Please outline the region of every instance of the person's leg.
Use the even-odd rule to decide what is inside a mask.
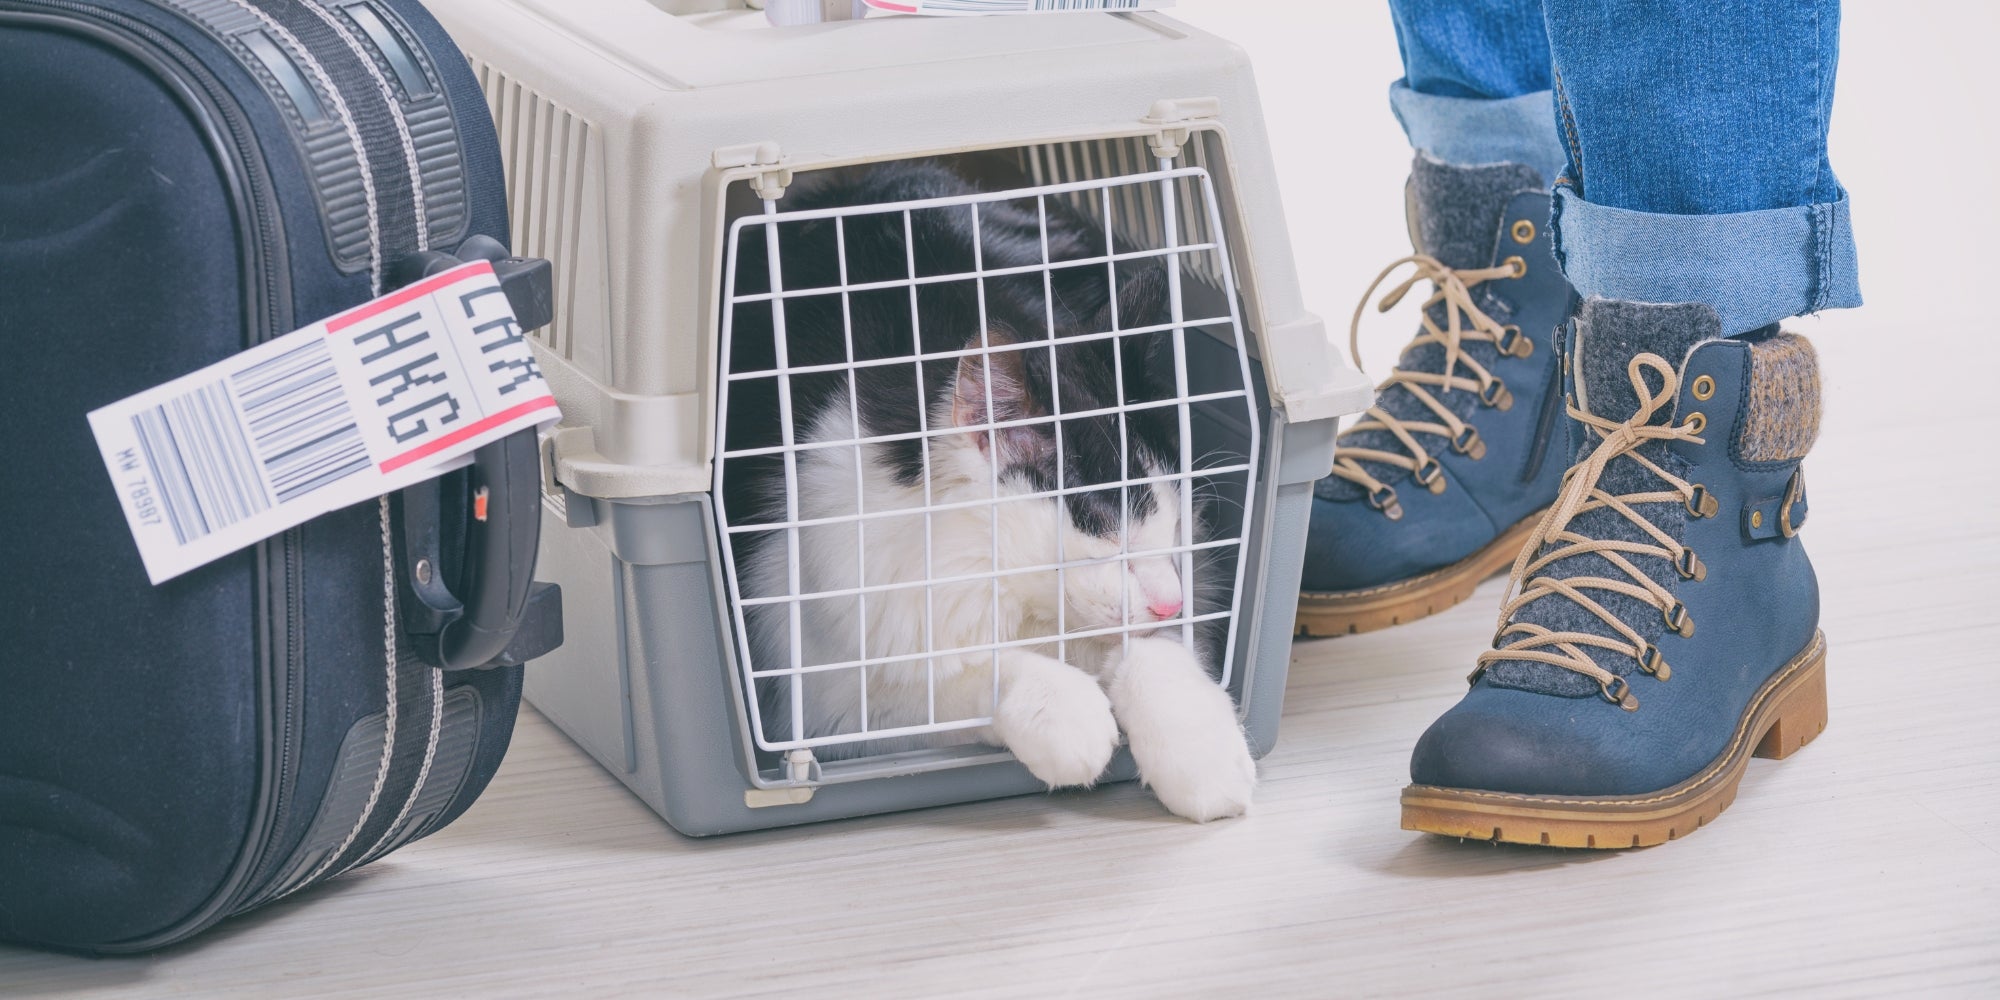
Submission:
[[[1566,332],[1571,411],[1585,430],[1561,494],[1520,555],[1492,649],[1480,655],[1471,691],[1419,739],[1403,801],[1404,827],[1458,836],[1566,846],[1631,847],[1677,838],[1703,826],[1731,802],[1749,756],[1786,757],[1825,726],[1824,660],[1816,579],[1797,535],[1807,510],[1800,463],[1816,437],[1821,407],[1817,360],[1804,337],[1778,332],[1777,321],[1805,312],[1859,304],[1846,199],[1826,160],[1826,130],[1837,51],[1837,0],[1789,0],[1751,4],[1678,0],[1548,0],[1559,125],[1569,160],[1555,196],[1557,254],[1584,298]]]
[[[1516,163],[1534,167],[1546,183],[1553,183],[1567,155],[1551,117],[1551,59],[1541,0],[1389,0],[1405,76],[1391,85],[1390,103],[1413,148],[1444,162],[1461,165]]]
[[[1554,497],[1562,470],[1564,426],[1553,330],[1569,314],[1572,296],[1550,254],[1548,186],[1566,158],[1553,123],[1550,64],[1539,0],[1391,0],[1406,75],[1391,87],[1390,101],[1416,152],[1406,195],[1417,255],[1405,261],[1433,285],[1423,325],[1380,390],[1376,405],[1341,436],[1333,473],[1316,488],[1299,617],[1302,632],[1335,636],[1412,621],[1466,599],[1479,582],[1510,563],[1533,519]]]
[[[1788,0],[1750,4],[1636,0],[1547,0],[1559,127],[1568,161],[1556,200],[1557,257],[1583,296],[1646,302],[1703,302],[1717,310],[1727,336],[1739,335],[1795,315],[1861,304],[1847,199],[1827,159],[1827,137],[1838,52],[1839,0]]]

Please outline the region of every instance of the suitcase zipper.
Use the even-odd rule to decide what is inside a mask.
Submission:
[[[252,347],[288,328],[289,273],[271,181],[262,170],[261,149],[239,105],[225,87],[166,34],[125,15],[70,0],[0,0],[0,10],[16,11],[83,30],[141,60],[165,81],[186,86],[201,110],[212,112],[218,127],[209,132],[210,145],[225,176],[239,189],[240,205],[256,235],[249,287],[260,299],[246,311],[255,325]],[[283,641],[267,647],[282,652],[283,664],[266,664],[264,680],[271,713],[264,721],[277,755],[262,775],[251,826],[234,868],[208,902],[179,923],[147,937],[100,947],[104,953],[148,951],[187,937],[241,909],[266,861],[273,837],[295,783],[295,733],[303,686],[298,624],[301,615],[299,534],[295,528],[276,539],[279,556],[273,568],[268,542],[258,548],[264,557],[260,577],[278,570],[283,608]]]
[[[300,529],[294,528],[283,533],[278,540],[281,560],[281,588],[284,605],[283,669],[273,673],[274,683],[282,679],[282,689],[273,692],[275,742],[278,752],[271,810],[258,844],[257,859],[248,872],[261,872],[268,866],[272,835],[278,822],[287,815],[288,801],[296,783],[295,735],[303,699],[301,632],[303,586]],[[238,913],[265,901],[272,887],[267,885],[253,895],[247,883],[231,902],[229,913]]]

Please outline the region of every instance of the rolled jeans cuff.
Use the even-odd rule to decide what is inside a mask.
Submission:
[[[1556,130],[1552,91],[1545,90],[1510,98],[1488,99],[1448,97],[1418,93],[1400,79],[1390,86],[1390,105],[1414,148],[1453,165],[1471,165],[1506,162],[1526,164],[1541,172],[1544,184],[1553,184],[1566,163],[1566,154]]]
[[[1848,199],[1806,206],[1714,215],[1685,215],[1641,212],[1592,204],[1564,184],[1554,190],[1552,229],[1555,255],[1570,283],[1581,296],[1654,303],[1704,302],[1718,310],[1725,336],[1738,336],[1790,317],[1862,304]]]

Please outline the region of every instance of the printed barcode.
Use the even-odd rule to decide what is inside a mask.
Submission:
[[[184,545],[268,508],[269,502],[223,382],[215,381],[131,417],[140,448],[159,489],[160,504],[178,542]]]
[[[324,338],[312,338],[265,361],[141,411],[131,418],[140,449],[158,485],[161,507],[178,543],[184,545],[369,468],[366,446],[341,387],[332,355]],[[241,418],[231,399],[231,389],[241,406]]]
[[[325,339],[315,338],[231,376],[232,385],[241,401],[256,452],[278,501],[283,504],[367,469],[370,461],[362,434],[346,399],[331,352]]]

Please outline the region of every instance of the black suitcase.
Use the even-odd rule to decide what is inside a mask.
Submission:
[[[0,939],[111,953],[149,950],[377,858],[454,820],[486,786],[507,746],[519,703],[520,663],[560,641],[559,594],[530,580],[540,518],[538,452],[530,431],[481,448],[474,466],[385,499],[350,506],[171,580],[149,585],[84,416],[88,411],[217,361],[473,256],[492,260],[524,329],[547,321],[547,262],[503,259],[508,238],[500,153],[488,110],[464,56],[413,0],[0,0],[0,481]]]

